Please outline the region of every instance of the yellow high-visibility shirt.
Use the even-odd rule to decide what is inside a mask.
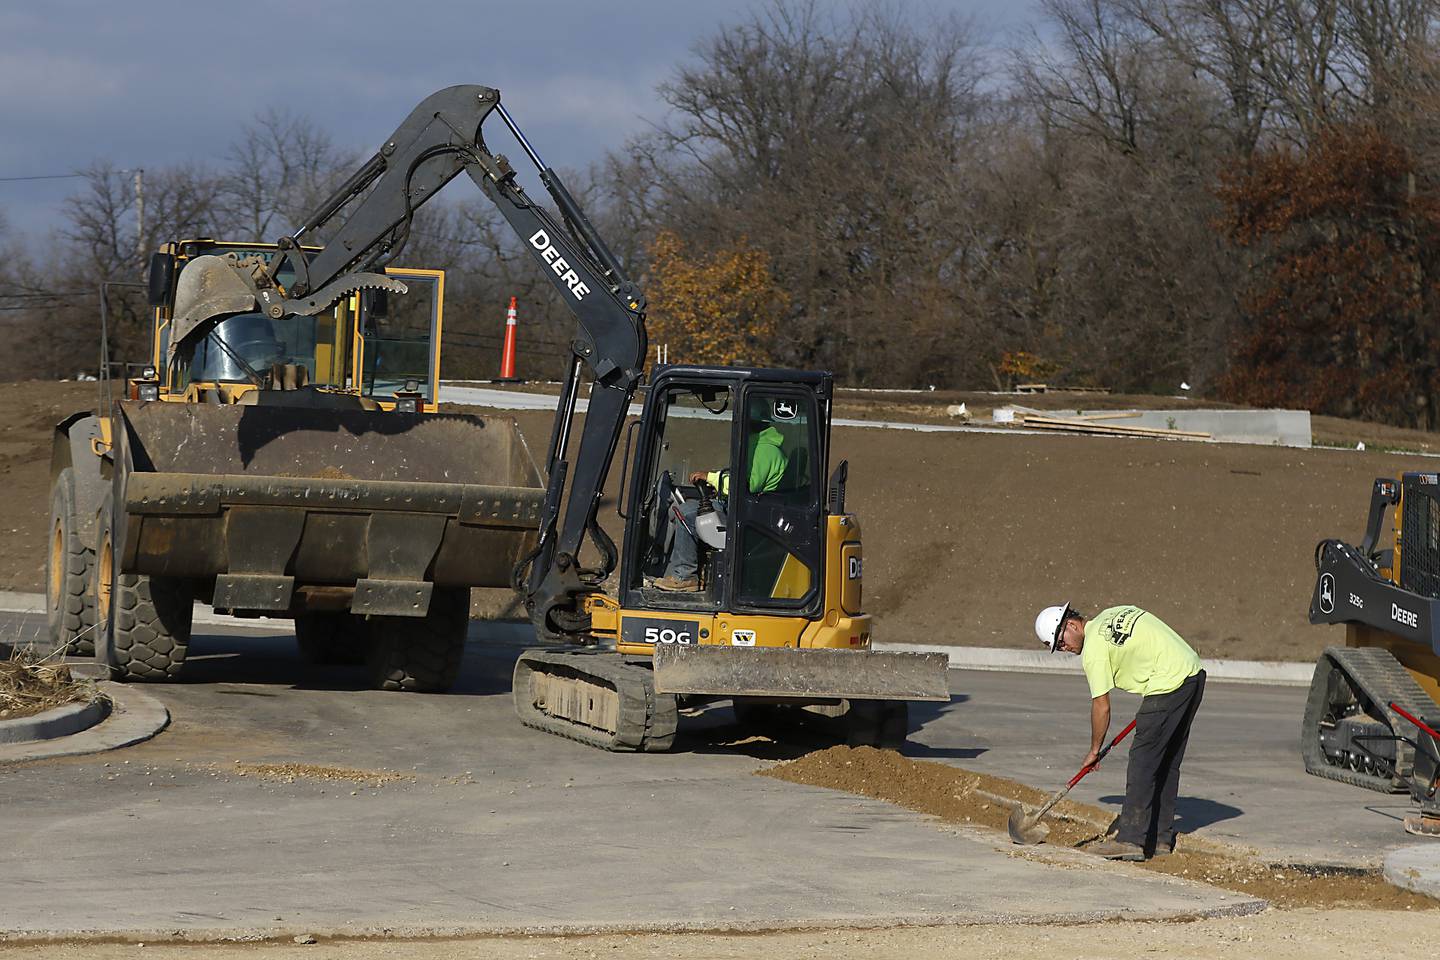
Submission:
[[[1175,631],[1154,615],[1132,604],[1106,608],[1086,623],[1081,658],[1093,700],[1117,687],[1128,692],[1145,696],[1172,692],[1202,669],[1199,656]]]

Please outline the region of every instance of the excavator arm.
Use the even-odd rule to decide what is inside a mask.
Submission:
[[[259,308],[275,318],[294,313],[314,314],[353,290],[393,285],[379,271],[400,253],[416,210],[463,171],[495,204],[578,322],[546,459],[548,486],[537,545],[516,570],[515,582],[539,631],[550,637],[574,635],[589,626],[579,609],[578,597],[596,589],[615,567],[618,553],[595,519],[603,487],[646,356],[645,300],[558,177],[541,159],[501,104],[499,91],[476,84],[441,89],[421,102],[376,153],[309,216],[295,233],[277,242],[282,253],[267,268],[227,258],[198,258],[185,270],[195,278],[177,296],[172,353],[205,336],[226,314]],[[487,149],[480,128],[491,112],[497,113],[523,148],[560,213],[561,223],[527,197],[507,159]],[[593,383],[585,423],[572,461],[570,433],[583,366],[588,367]],[[578,558],[588,535],[602,558],[598,568],[582,569]],[[307,255],[299,246],[304,235],[330,227],[322,249]],[[276,280],[286,261],[295,269],[295,279],[286,290]]]

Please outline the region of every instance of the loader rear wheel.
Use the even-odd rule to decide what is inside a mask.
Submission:
[[[47,557],[46,581],[48,633],[55,649],[72,655],[89,656],[94,654],[95,599],[91,584],[91,570],[94,564],[94,552],[84,544],[79,535],[74,473],[68,466],[60,472],[52,489],[50,520],[50,542]]]
[[[453,685],[460,671],[469,622],[469,588],[433,588],[428,613],[422,618],[375,616],[370,618],[366,660],[373,688],[386,690],[414,692],[443,692]]]
[[[906,741],[909,729],[908,703],[904,701],[884,701],[867,700],[850,702],[850,708],[844,717],[846,728],[846,741],[849,746],[869,746],[899,751]]]
[[[365,662],[368,626],[362,616],[345,612],[305,613],[295,618],[296,641],[302,660],[315,665],[357,665]]]
[[[124,681],[164,682],[176,679],[184,665],[191,633],[194,596],[192,583],[186,579],[120,573],[114,557],[110,510],[102,510],[93,580],[97,619],[95,652],[98,662],[109,667],[111,678]]]

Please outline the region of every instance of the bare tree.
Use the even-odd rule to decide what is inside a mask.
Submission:
[[[271,108],[247,126],[228,152],[228,162],[219,197],[221,215],[228,230],[243,238],[268,241],[283,233],[292,233],[308,212],[317,206],[359,161],[351,152],[338,149],[327,132],[308,119]]]

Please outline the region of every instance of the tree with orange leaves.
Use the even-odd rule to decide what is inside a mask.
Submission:
[[[1440,201],[1432,189],[1420,187],[1413,155],[1377,129],[1369,126],[1332,128],[1304,153],[1281,149],[1259,153],[1250,172],[1224,179],[1219,192],[1227,207],[1223,228],[1233,243],[1255,254],[1251,285],[1241,300],[1244,328],[1220,390],[1231,399],[1248,404],[1301,407],[1319,412],[1429,428],[1436,426],[1440,384],[1436,350],[1440,347]]]
[[[779,318],[788,307],[789,299],[772,275],[766,253],[750,246],[744,238],[707,256],[690,253],[675,233],[662,229],[650,246],[650,278],[646,287],[649,302],[648,325],[651,342],[666,345],[672,361],[703,364],[767,366],[774,363]]]

